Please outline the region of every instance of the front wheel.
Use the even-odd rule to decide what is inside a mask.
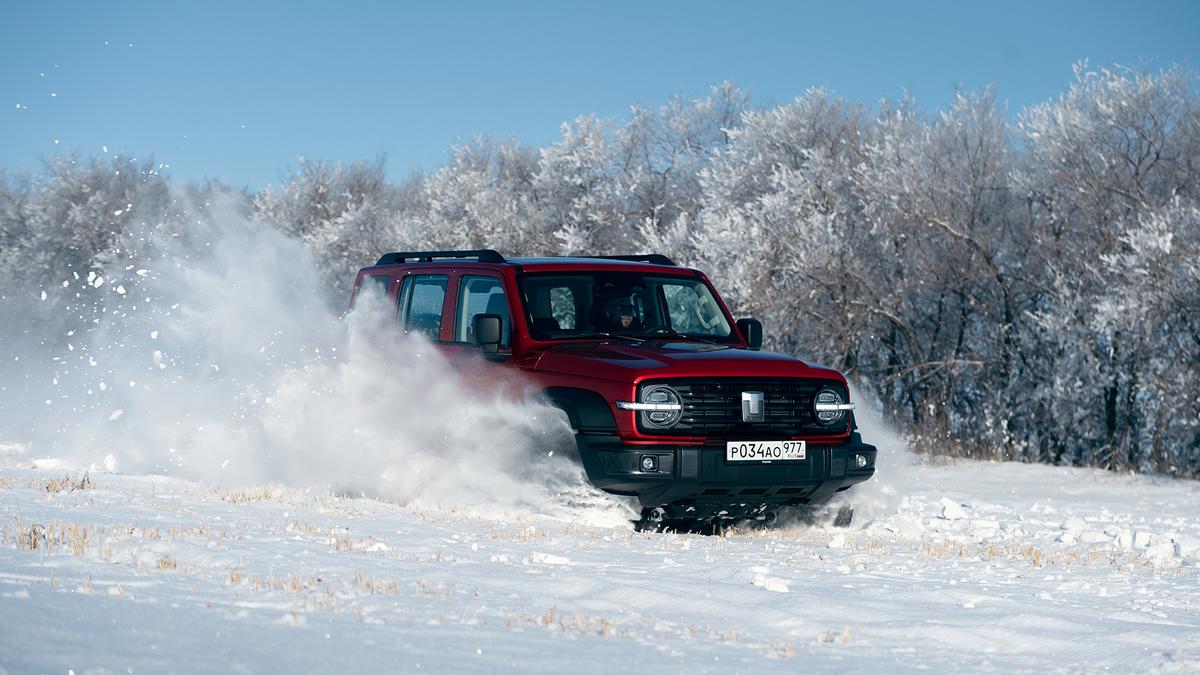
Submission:
[[[849,527],[853,519],[854,512],[852,507],[848,506],[841,506],[838,510],[834,518],[833,523],[833,527]]]

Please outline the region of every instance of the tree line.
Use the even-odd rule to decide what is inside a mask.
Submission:
[[[138,246],[138,227],[188,229],[180,194],[201,208],[219,198],[260,223],[302,239],[314,255],[333,302],[343,303],[355,270],[389,249],[494,248],[512,256],[658,252],[707,271],[738,315],[756,316],[765,323],[767,347],[839,368],[877,399],[923,452],[1200,477],[1200,100],[1191,88],[1196,74],[1179,66],[1156,72],[1079,67],[1061,96],[1010,115],[991,90],[959,93],[946,109],[928,112],[906,97],[870,107],[817,88],[781,105],[762,105],[728,82],[698,101],[678,97],[658,108],[634,106],[623,121],[584,116],[562,125],[561,139],[541,148],[506,139],[480,138],[456,148],[445,167],[389,181],[382,160],[346,163],[299,161],[273,186],[241,193],[215,182],[178,188],[150,160],[52,157],[38,173],[0,175],[0,277],[9,303],[70,292],[58,286],[64,265],[80,274],[114,268]]]

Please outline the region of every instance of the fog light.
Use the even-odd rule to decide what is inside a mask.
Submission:
[[[856,466],[861,469],[867,467],[867,459],[865,455],[860,454],[856,454],[855,457]]]
[[[658,468],[658,457],[651,455],[643,455],[640,461],[642,472],[656,472]]]

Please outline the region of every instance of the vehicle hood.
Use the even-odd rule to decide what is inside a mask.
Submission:
[[[554,345],[546,348],[533,366],[533,370],[627,382],[634,382],[645,378],[676,377],[798,377],[827,379],[845,383],[843,377],[834,370],[809,365],[798,359],[782,354],[685,341],[648,340],[644,341],[613,340],[594,342],[577,342]]]

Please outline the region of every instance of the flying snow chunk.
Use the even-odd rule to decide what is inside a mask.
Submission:
[[[115,421],[121,418],[124,412],[123,409],[116,409],[110,414],[109,419],[111,421]]]
[[[925,528],[921,521],[917,518],[911,516],[899,515],[892,519],[891,523],[884,527],[906,538],[917,538],[921,536]]]
[[[114,212],[113,216],[119,216],[124,213],[124,209],[119,209],[115,211]]]
[[[104,458],[104,465],[107,471],[111,472],[115,472],[117,468],[117,460],[115,454],[109,452]]]
[[[942,508],[940,517],[947,520],[957,520],[966,518],[967,516],[961,505],[947,498],[943,497],[940,501]]]
[[[1060,529],[1075,533],[1081,533],[1088,529],[1087,523],[1081,518],[1077,516],[1071,516],[1064,521],[1060,527]]]
[[[123,285],[118,285],[117,289],[116,287],[116,292],[121,295],[125,295],[127,291]]]

